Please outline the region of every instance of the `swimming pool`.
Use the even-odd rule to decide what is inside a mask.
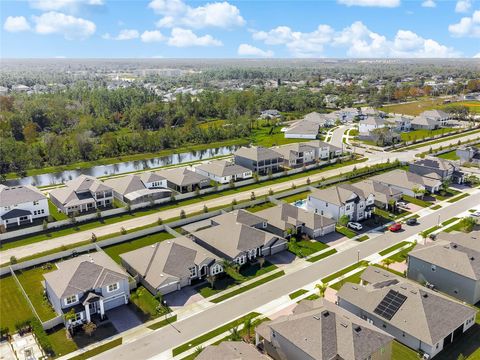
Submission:
[[[306,211],[307,205],[307,200],[305,199],[301,200],[298,200],[293,203],[293,205],[302,209],[305,209]]]

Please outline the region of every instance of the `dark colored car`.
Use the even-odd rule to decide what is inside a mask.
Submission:
[[[406,220],[406,224],[411,226],[413,225],[417,225],[418,223],[417,219],[415,218],[411,218]]]

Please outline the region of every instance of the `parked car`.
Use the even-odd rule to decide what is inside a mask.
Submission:
[[[406,224],[412,226],[412,225],[416,225],[418,224],[418,220],[415,218],[410,218],[406,220]]]
[[[355,230],[362,230],[363,228],[363,227],[360,223],[354,222],[348,222],[347,224],[347,228],[348,227]]]
[[[407,203],[403,202],[397,202],[397,206],[400,207],[408,209],[409,208]]]
[[[480,211],[476,211],[472,213],[471,212],[470,216],[475,217],[480,217]]]
[[[388,228],[388,230],[392,232],[396,232],[402,229],[401,223],[395,223],[391,225]]]

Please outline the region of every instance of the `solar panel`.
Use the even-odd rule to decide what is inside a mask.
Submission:
[[[400,308],[407,298],[406,296],[394,290],[390,290],[387,294],[375,309],[374,312],[379,315],[388,320],[390,320]]]

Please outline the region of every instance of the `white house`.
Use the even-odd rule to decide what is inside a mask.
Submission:
[[[249,169],[242,166],[229,161],[223,160],[216,160],[218,161],[213,161],[199,165],[194,168],[195,172],[199,174],[207,177],[221,184],[226,184],[231,181],[235,181],[241,179],[247,179],[253,177],[253,172]]]
[[[359,124],[359,134],[362,135],[370,135],[371,130],[382,128],[386,126],[386,120],[383,119],[377,116],[369,116],[365,119],[360,121]]]

